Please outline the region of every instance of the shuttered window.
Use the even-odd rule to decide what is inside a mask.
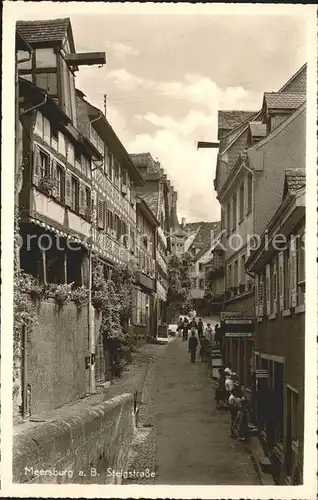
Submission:
[[[270,315],[271,313],[271,283],[270,268],[270,264],[267,264],[265,269],[266,271],[266,311],[267,315]]]
[[[259,313],[260,308],[259,310],[259,274],[256,274],[255,277],[255,315],[257,318],[260,314]]]
[[[284,250],[284,310],[288,310],[290,306],[290,290],[289,273],[290,275],[289,269],[290,265],[289,264],[289,249]]]
[[[305,233],[301,232],[298,236],[297,241],[297,305],[303,305],[305,301]]]
[[[284,253],[282,250],[278,255],[278,274],[279,294],[279,310],[282,311],[284,310]]]
[[[295,308],[297,304],[297,263],[296,256],[296,240],[295,235],[291,235],[290,246],[290,307]]]
[[[274,314],[278,313],[277,312],[277,263],[275,258],[274,260],[271,267],[271,312]]]
[[[259,316],[263,316],[264,312],[264,276],[265,275],[261,274],[259,276]]]
[[[97,224],[99,229],[103,229],[104,227],[104,217],[103,213],[104,209],[104,200],[100,198],[98,198],[97,207]]]

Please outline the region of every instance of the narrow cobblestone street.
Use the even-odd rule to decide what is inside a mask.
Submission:
[[[226,410],[219,410],[215,408],[213,381],[207,377],[207,367],[198,360],[195,365],[191,364],[188,357],[187,344],[178,338],[166,348],[163,356],[158,357],[151,366],[147,375],[139,418],[138,430],[132,448],[130,470],[140,471],[148,468],[151,471],[156,471],[156,479],[129,480],[129,483],[160,484],[259,484],[258,478],[245,444],[232,439],[229,434],[229,416]]]

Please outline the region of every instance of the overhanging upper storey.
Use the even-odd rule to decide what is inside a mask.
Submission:
[[[77,121],[75,91],[75,73],[80,65],[101,65],[106,63],[106,57],[104,52],[91,52],[86,54],[76,53],[70,18],[63,18],[61,19],[54,19],[34,21],[18,21],[16,27],[19,33],[32,48],[32,57],[26,60],[26,53],[25,49],[18,49],[18,58],[25,60],[18,67],[19,76],[22,76],[47,92],[50,96],[56,100],[58,104],[70,118],[74,126],[77,127]]]

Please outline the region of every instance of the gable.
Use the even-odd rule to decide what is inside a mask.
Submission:
[[[281,88],[279,92],[286,93],[306,93],[307,75],[307,66],[306,64],[302,66],[299,71],[295,73],[291,79]]]

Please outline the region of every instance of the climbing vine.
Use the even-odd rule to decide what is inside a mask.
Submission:
[[[92,305],[102,312],[102,320],[100,328],[100,334],[102,335],[104,347],[108,352],[112,376],[120,376],[125,366],[131,359],[131,351],[133,342],[129,330],[128,326],[132,308],[134,275],[134,268],[127,266],[121,266],[115,267],[112,271],[111,279],[106,280],[104,276],[103,265],[96,259],[93,260],[92,287]]]

